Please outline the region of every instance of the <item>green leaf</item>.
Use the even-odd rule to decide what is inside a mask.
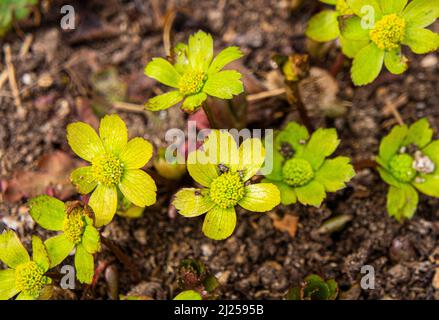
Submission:
[[[112,153],[118,155],[125,146],[127,144],[128,134],[127,128],[125,123],[116,113],[111,115],[106,115],[101,119],[100,124],[99,131],[100,137],[105,148],[107,152]]]
[[[166,60],[162,58],[153,58],[151,62],[148,63],[145,69],[145,74],[150,77],[168,86],[175,88],[179,88],[179,82],[181,77],[173,65]]]
[[[336,157],[336,158],[325,161],[320,169],[315,173],[315,179],[322,184],[327,192],[335,192],[341,189],[346,187],[345,183],[350,181],[355,175],[355,171],[353,167],[350,163],[350,159],[346,157]]]
[[[180,214],[186,217],[195,217],[205,213],[214,207],[215,203],[211,201],[208,195],[208,189],[184,188],[177,192],[174,199],[172,203],[176,208]]]
[[[374,17],[375,21],[378,21],[382,16],[382,12],[380,7],[377,1],[375,0],[346,0],[347,3],[357,16],[362,17],[367,15],[371,13],[373,13],[372,17]],[[369,8],[373,9],[373,11],[368,11]]]
[[[320,168],[324,161],[326,157],[331,155],[335,151],[341,141],[338,138],[337,133],[335,129],[324,129],[320,128],[314,132],[309,141],[306,145],[303,154],[299,157],[307,160],[311,165],[315,172]]]
[[[188,47],[188,59],[191,66],[193,70],[203,71],[207,71],[213,57],[213,39],[211,35],[206,33],[202,31],[199,31],[193,35],[189,36]]]
[[[63,225],[66,214],[65,204],[61,201],[53,197],[45,195],[41,195],[31,199],[28,203],[29,209],[29,213],[34,220],[42,227],[47,230],[55,231],[59,231],[63,229]]]
[[[147,162],[151,159],[153,152],[153,148],[152,144],[148,141],[140,137],[136,137],[129,141],[125,147],[120,154],[120,159],[124,164],[124,169],[137,169],[141,168],[146,165]]]
[[[246,181],[253,177],[259,170],[264,162],[265,158],[265,149],[262,144],[260,139],[248,138],[241,144],[238,151],[239,153],[239,166],[238,170],[243,172],[242,180]]]
[[[393,156],[397,153],[403,144],[408,132],[408,128],[404,125],[405,126],[395,126],[388,135],[383,138],[380,144],[379,151],[379,156],[384,163],[388,163]]]
[[[401,74],[405,72],[407,70],[408,66],[408,60],[402,53],[400,48],[391,51],[387,51],[385,54],[384,58],[384,62],[387,69],[393,74]]]
[[[90,166],[84,166],[86,167],[81,167],[76,169],[71,173],[70,178],[70,179],[72,183],[76,188],[79,193],[83,194],[87,194],[91,192],[96,186],[98,182],[95,179],[92,171],[92,167]]]
[[[50,266],[50,262],[47,251],[45,246],[40,238],[36,236],[32,236],[32,243],[33,261],[35,261],[44,271],[48,270]]]
[[[349,58],[353,59],[358,52],[365,47],[370,43],[370,40],[363,40],[359,41],[353,40],[348,40],[341,35],[340,38],[340,42],[343,54],[347,56]]]
[[[226,48],[219,53],[213,60],[208,70],[208,74],[216,73],[220,71],[229,63],[242,57],[243,55],[239,47],[233,46]]]
[[[336,5],[337,0],[318,0],[321,2],[332,5]]]
[[[91,284],[94,274],[94,262],[93,255],[87,252],[83,245],[78,245],[76,249],[75,257],[74,259],[77,279],[82,283]]]
[[[396,13],[398,14],[402,12],[406,5],[408,1],[409,0],[377,0],[381,8],[383,15],[387,15],[389,14]]]
[[[351,70],[351,75],[354,85],[360,86],[368,84],[375,80],[378,76],[382,68],[383,63],[384,59],[384,50],[379,49],[373,42],[368,45],[360,50],[354,58]]]
[[[327,299],[328,300],[335,300],[338,294],[338,290],[339,291],[337,282],[333,279],[328,279],[326,282],[327,285],[329,289],[329,295]]]
[[[91,225],[87,225],[85,228],[82,238],[82,242],[81,242],[84,248],[88,253],[93,254],[99,251],[100,249],[100,235],[98,231]]]
[[[145,105],[146,109],[152,111],[158,111],[167,109],[173,106],[182,101],[184,97],[181,95],[179,91],[170,91],[172,92],[165,93],[154,97],[148,100],[148,101]]]
[[[427,119],[423,118],[414,123],[409,127],[407,135],[402,145],[406,146],[410,144],[414,144],[421,149],[428,145],[431,141],[433,136],[433,132]]]
[[[252,184],[245,187],[245,196],[240,200],[238,204],[245,209],[250,211],[257,212],[264,212],[272,210],[276,206],[280,203],[280,192],[276,185],[269,183],[260,183],[256,184]]]
[[[207,80],[203,88],[204,92],[211,96],[223,99],[232,99],[234,94],[235,95],[241,94],[244,91],[243,84],[240,79],[241,79],[242,75],[238,72],[234,70],[226,70],[213,74],[209,75]]]
[[[67,128],[67,139],[69,144],[72,149],[78,156],[87,161],[91,162],[95,156],[101,154],[105,152],[103,145],[100,139],[94,129],[89,125],[85,123],[81,122],[76,122],[68,125]]]
[[[321,203],[325,199],[326,195],[324,187],[322,184],[315,180],[313,180],[306,185],[295,189],[296,194],[299,202],[305,205],[311,205],[316,207],[320,207]]]
[[[28,253],[20,241],[18,237],[15,232],[11,231],[6,231],[0,235],[0,261],[1,261],[11,268],[15,268],[19,265],[27,262],[31,260]]]
[[[408,28],[406,32],[406,36],[402,43],[410,47],[413,52],[417,54],[423,54],[435,51],[439,48],[439,34],[435,33],[430,30],[421,28]]]
[[[156,202],[156,194],[157,188],[155,183],[153,179],[145,172],[139,169],[132,169],[125,172],[119,187],[124,196],[133,203],[137,206],[141,207],[150,206]]]
[[[48,256],[50,261],[50,267],[52,268],[60,264],[69,254],[73,249],[76,245],[74,243],[67,239],[66,235],[63,233],[54,237],[47,239],[44,243],[46,247]]]
[[[193,290],[187,290],[180,293],[176,296],[175,296],[173,300],[202,300],[202,298],[201,294]]]
[[[303,289],[303,295],[305,300],[326,300],[330,297],[330,293],[331,293],[329,288],[325,281],[319,276],[317,275],[310,275],[305,278],[305,282],[306,282],[305,286]]]
[[[280,181],[273,181],[268,179],[264,179],[260,182],[265,183],[271,183],[275,185],[276,185],[280,192],[280,199],[282,204],[284,205],[288,205],[293,204],[297,202],[297,199],[296,194],[293,188],[286,184]]]
[[[439,171],[437,167],[436,168],[436,172],[432,174],[424,175],[423,174],[421,178],[425,180],[423,181],[425,182],[419,183],[414,182],[413,185],[421,192],[426,195],[434,197],[439,198]]]
[[[426,27],[434,23],[439,16],[439,4],[437,0],[412,0],[405,9],[403,13],[403,17],[407,22],[409,27],[413,27],[422,28]]]
[[[7,300],[11,298],[17,294],[18,290],[16,289],[15,280],[15,270],[13,269],[7,269],[5,270],[0,270],[0,300]]]
[[[340,35],[338,19],[339,14],[334,10],[324,10],[317,14],[312,17],[309,21],[305,32],[308,37],[315,41],[322,42],[330,41],[335,39]]]
[[[202,92],[200,92],[200,93],[188,96],[185,98],[182,106],[182,110],[188,113],[192,113],[193,112],[202,105],[202,104],[207,98],[207,97],[206,93]]]
[[[306,142],[309,138],[309,134],[305,126],[300,125],[295,122],[289,122],[286,127],[277,134],[275,138],[275,144],[276,148],[280,148],[282,145],[282,143],[286,143],[290,144],[295,151],[298,152],[303,149]]]
[[[234,207],[223,209],[218,206],[214,206],[210,211],[208,211],[205,217],[202,229],[203,233],[209,238],[216,240],[222,240],[227,238],[232,235],[236,225],[236,213]]]
[[[92,208],[95,215],[95,223],[96,227],[100,227],[109,223],[110,223],[113,218],[117,208],[117,192],[115,186],[108,186],[101,184],[93,191],[89,201],[89,206]]]
[[[400,221],[405,218],[411,219],[414,214],[416,210],[418,202],[418,194],[414,188],[407,184],[403,184],[398,188],[390,185],[387,197],[387,208],[389,215],[395,217],[396,220]]]
[[[361,18],[357,16],[353,16],[346,19],[342,19],[340,25],[341,34],[342,34],[345,39],[350,40],[357,40],[355,41],[361,40],[370,41],[369,30],[362,27],[361,20]]]

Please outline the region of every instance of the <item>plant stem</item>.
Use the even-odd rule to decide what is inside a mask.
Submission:
[[[213,113],[211,109],[206,102],[203,102],[202,107],[205,113],[210,125],[211,129],[219,129],[219,128],[215,120],[214,114]]]
[[[302,122],[310,133],[314,132],[314,127],[309,116],[306,108],[301,98],[299,87],[299,81],[286,81],[286,87],[287,99],[290,105],[296,107]]]

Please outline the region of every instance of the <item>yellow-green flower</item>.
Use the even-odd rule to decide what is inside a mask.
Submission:
[[[357,85],[365,85],[371,82],[378,76],[384,65],[392,74],[402,74],[408,67],[408,60],[402,52],[402,45],[408,46],[415,54],[423,54],[437,50],[439,46],[439,34],[425,28],[435,22],[439,15],[439,0],[413,0],[409,4],[407,0],[347,0],[355,15],[343,21],[341,29],[342,36],[349,42],[366,41],[366,45],[355,54],[351,71],[352,81]]]
[[[50,261],[50,268],[54,267],[58,265],[75,249],[75,266],[77,279],[82,283],[91,283],[94,273],[94,260],[93,255],[100,250],[100,237],[99,233],[93,225],[93,222],[89,208],[80,205],[66,204],[55,198],[46,195],[42,195],[34,198],[29,201],[29,212],[33,219],[42,227],[47,230],[60,232],[57,236],[47,239],[44,244],[45,244]]]
[[[221,70],[229,63],[242,57],[242,54],[238,47],[229,47],[223,50],[214,58],[213,51],[213,40],[211,35],[199,30],[198,32],[189,37],[188,45],[180,43],[174,50],[176,58],[174,65],[162,58],[155,58],[145,67],[145,74],[150,77],[166,85],[177,89],[150,99],[146,104],[147,109],[154,111],[164,110],[183,101],[181,108],[186,112],[192,112],[201,106],[202,103],[206,100],[208,95],[223,99],[230,99],[234,96],[243,92],[243,85],[241,81],[241,74],[233,70]]]
[[[206,188],[184,188],[177,193],[173,202],[180,214],[186,217],[194,217],[199,216],[207,212],[202,229],[204,234],[211,239],[220,240],[227,238],[233,233],[236,225],[236,215],[235,206],[239,205],[247,210],[257,212],[267,212],[280,203],[280,193],[276,186],[270,183],[264,183],[250,184],[250,180],[258,171],[264,162],[265,150],[259,139],[246,139],[238,149],[234,137],[225,131],[212,130],[203,146],[203,150],[194,151],[189,154],[187,162],[187,169],[193,179]]]
[[[298,202],[307,205],[319,207],[326,196],[326,192],[335,192],[345,187],[345,184],[351,180],[355,173],[348,157],[339,156],[332,159],[327,159],[330,155],[334,153],[340,142],[335,129],[319,129],[310,136],[306,128],[294,122],[290,122],[284,129],[276,133],[273,157],[273,169],[271,173],[267,175],[263,182],[270,182],[276,185],[280,191],[282,204],[289,205]]]
[[[7,231],[0,235],[0,260],[10,268],[4,270],[0,270],[0,300],[7,300],[17,295],[16,300],[25,300],[46,299],[50,298],[52,288],[49,284],[53,281],[45,275],[51,265],[44,245],[40,238],[33,236],[32,241],[33,258],[32,261],[28,253],[20,241],[15,232],[11,231]]]
[[[143,138],[137,137],[128,142],[126,125],[118,115],[107,115],[100,121],[99,137],[92,127],[85,123],[81,122],[72,123],[67,126],[67,139],[72,149],[78,156],[91,163],[91,165],[74,170],[71,175],[71,180],[81,194],[86,194],[92,192],[88,205],[93,209],[95,217],[95,226],[99,227],[111,222],[117,208],[118,188],[125,197],[137,206],[142,207],[149,206],[156,202],[156,185],[152,178],[141,169],[151,158],[153,149],[151,144]]]
[[[404,125],[400,126],[395,126],[388,135],[384,137],[380,143],[379,154],[376,160],[379,165],[378,170],[382,179],[389,184],[387,196],[387,208],[389,215],[394,217],[399,221],[412,218],[417,209],[419,198],[418,191],[428,196],[439,198],[439,140],[433,140],[433,131],[427,119],[423,118],[408,126]]]

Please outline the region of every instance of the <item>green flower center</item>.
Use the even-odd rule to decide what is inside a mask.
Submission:
[[[114,185],[119,183],[123,174],[124,169],[123,168],[123,164],[118,158],[111,154],[106,154],[95,157],[92,163],[92,172],[95,179],[102,184],[109,185]]]
[[[336,3],[336,9],[340,14],[341,15],[349,15],[354,14],[353,10],[350,8],[346,1],[347,0],[337,0]]]
[[[202,88],[206,79],[206,75],[202,72],[196,71],[186,71],[181,77],[179,83],[179,90],[182,94],[186,96],[190,95],[195,94],[201,91]]]
[[[245,192],[245,188],[244,183],[238,173],[225,172],[221,175],[212,181],[210,188],[210,198],[220,207],[224,209],[234,206],[244,197]]]
[[[42,288],[43,288],[46,283],[46,278],[44,275],[44,270],[33,261],[30,261],[25,263],[18,265],[15,271],[15,276],[16,288],[19,292],[23,292],[27,295],[34,297],[38,297]]]
[[[309,162],[303,159],[297,159],[293,158],[286,161],[282,169],[283,181],[289,185],[295,187],[299,187],[305,185],[313,179],[314,173],[312,168]]]
[[[406,27],[406,23],[404,19],[395,14],[390,14],[385,16],[375,24],[374,28],[370,32],[370,37],[375,44],[381,49],[386,50],[390,50],[398,48],[400,44],[404,39]]]
[[[389,167],[390,171],[395,178],[402,182],[410,182],[416,175],[416,171],[413,166],[414,159],[410,155],[406,154],[400,154],[393,156],[389,163]]]
[[[75,244],[78,244],[81,240],[84,231],[85,223],[83,218],[84,214],[82,209],[74,209],[64,220],[63,225],[63,229],[64,233],[69,240]]]

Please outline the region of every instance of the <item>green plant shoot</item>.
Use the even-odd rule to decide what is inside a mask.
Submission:
[[[387,196],[387,208],[389,215],[394,217],[399,221],[412,218],[416,210],[419,198],[417,190],[429,196],[435,197],[439,197],[439,140],[432,141],[433,131],[430,127],[428,120],[424,118],[409,126],[395,126],[389,134],[381,140],[377,161],[379,165],[378,170],[382,179],[390,185]]]
[[[389,71],[394,74],[402,74],[408,67],[408,60],[402,51],[402,45],[408,46],[415,54],[423,54],[437,50],[439,46],[439,34],[425,28],[435,22],[439,15],[439,0],[414,0],[409,3],[405,0],[347,0],[355,15],[343,20],[340,32],[347,42],[356,41],[366,41],[367,43],[362,49],[355,54],[351,70],[351,74],[354,84],[359,86],[369,84],[377,78],[384,64]]]
[[[286,296],[286,300],[336,300],[339,291],[338,285],[334,279],[329,279],[326,281],[319,276],[314,274],[313,274],[306,277],[303,284],[299,287],[294,287],[289,290]]]
[[[48,299],[50,298],[52,290],[51,284],[52,280],[44,274],[50,269],[50,261],[44,245],[41,239],[35,236],[32,237],[32,243],[33,257],[31,258],[14,231],[7,231],[0,235],[0,260],[10,268],[4,270],[0,270],[0,300],[7,300],[16,296],[16,300],[25,300]]]
[[[52,268],[58,265],[75,249],[75,256],[74,260],[77,279],[82,283],[91,284],[94,273],[94,259],[93,254],[97,253],[100,249],[100,234],[93,225],[91,210],[86,206],[74,203],[65,203],[55,198],[45,195],[41,195],[30,200],[28,204],[30,214],[35,221],[43,228],[47,230],[60,232],[57,236],[47,239],[44,244],[45,244],[50,261],[50,267]]]
[[[138,207],[150,206],[156,202],[156,192],[157,188],[154,181],[147,173],[140,169],[150,160],[153,150],[152,144],[142,138],[136,137],[128,142],[126,125],[118,115],[106,115],[100,122],[99,137],[91,126],[82,122],[75,122],[67,126],[67,137],[69,145],[78,156],[91,163],[91,166],[80,167],[71,173],[71,181],[77,188],[78,192],[85,194],[92,192],[88,205],[93,209],[95,217],[95,226],[99,227],[108,224],[112,220],[117,208],[119,189],[126,198]]]
[[[202,298],[201,294],[196,291],[192,290],[187,290],[183,291],[176,296],[175,296],[173,300],[202,300]]]
[[[234,70],[221,70],[229,63],[244,56],[238,47],[229,47],[223,50],[214,58],[213,39],[211,35],[199,30],[198,32],[190,36],[187,45],[182,43],[178,44],[175,49],[175,61],[174,65],[162,58],[155,58],[145,67],[145,74],[168,86],[177,89],[152,98],[146,103],[147,110],[157,111],[166,109],[175,105],[183,101],[181,107],[183,111],[190,113],[199,108],[208,96],[216,97],[222,99],[230,99],[235,95],[242,93],[244,89],[241,80],[241,74]]]
[[[27,17],[31,11],[31,6],[36,5],[38,0],[2,0],[0,4],[0,37],[3,37],[6,33],[11,27],[14,21],[18,21],[27,18]]]
[[[287,205],[299,202],[303,204],[319,207],[326,196],[326,192],[335,192],[345,187],[345,183],[351,180],[355,173],[348,157],[336,157],[332,159],[325,159],[329,156],[334,153],[340,142],[337,136],[335,129],[319,129],[310,137],[306,128],[294,122],[290,122],[283,130],[277,133],[275,137],[273,161],[273,170],[271,174],[266,175],[264,182],[270,182],[276,185],[280,191],[282,204]]]
[[[256,174],[263,164],[265,156],[265,150],[260,140],[256,139],[246,139],[238,149],[233,136],[224,131],[212,130],[204,144],[203,149],[191,152],[188,156],[187,169],[193,179],[206,188],[184,188],[176,194],[173,203],[181,215],[188,217],[194,217],[199,216],[207,212],[202,229],[203,233],[211,239],[220,240],[228,238],[234,231],[237,219],[235,208],[238,204],[248,211],[265,212],[270,210],[280,203],[280,194],[276,186],[270,183],[264,183],[250,184],[250,179]]]

